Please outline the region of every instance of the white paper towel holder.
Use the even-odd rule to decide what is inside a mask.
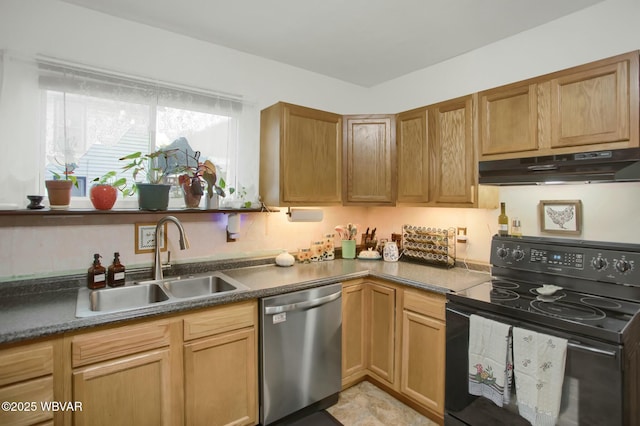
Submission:
[[[288,217],[288,221],[293,222],[321,222],[323,219],[323,210],[319,209],[307,209],[293,208],[288,207],[286,214]]]

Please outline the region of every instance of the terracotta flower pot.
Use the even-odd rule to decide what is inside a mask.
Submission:
[[[93,185],[90,191],[90,199],[94,207],[99,210],[110,210],[116,202],[117,196],[117,189],[113,186],[104,184]]]
[[[71,196],[72,180],[46,180],[45,185],[47,190],[49,203],[51,209],[66,209],[69,207]]]

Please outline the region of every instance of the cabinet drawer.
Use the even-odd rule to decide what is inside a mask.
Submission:
[[[18,382],[34,378],[52,374],[53,370],[53,346],[51,342],[45,342],[20,346],[0,351],[0,386]]]
[[[424,292],[409,290],[405,290],[404,295],[404,309],[405,309],[445,321],[445,309],[446,297],[443,295],[435,293]]]
[[[73,337],[72,344],[72,366],[76,367],[153,349],[170,345],[170,331],[171,323],[166,321],[156,323],[126,326]]]
[[[38,379],[32,380],[14,385],[0,388],[0,400],[21,405],[16,405],[16,411],[6,410],[0,411],[0,424],[5,425],[29,425],[53,419],[53,410],[43,411],[41,404],[53,401],[53,380],[52,375]]]
[[[255,324],[257,313],[257,308],[256,301],[249,301],[227,306],[223,306],[211,309],[211,310],[186,317],[184,321],[184,339],[185,341],[251,326]]]

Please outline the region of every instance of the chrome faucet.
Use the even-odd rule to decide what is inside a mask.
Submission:
[[[155,231],[155,247],[154,270],[154,280],[162,280],[163,278],[162,265],[160,257],[160,245],[159,243],[161,235],[160,235],[163,223],[170,221],[174,223],[177,227],[179,231],[180,237],[179,241],[180,249],[184,250],[189,248],[189,243],[182,225],[180,221],[175,216],[166,216],[158,220]]]

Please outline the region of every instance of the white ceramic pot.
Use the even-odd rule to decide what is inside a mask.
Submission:
[[[294,265],[295,261],[295,258],[291,254],[286,251],[284,251],[277,256],[276,255],[275,261],[278,266],[290,266]]]
[[[395,241],[388,241],[387,243],[386,241],[383,251],[383,257],[384,261],[393,262],[394,262],[398,261],[399,257],[399,252],[398,247]]]

